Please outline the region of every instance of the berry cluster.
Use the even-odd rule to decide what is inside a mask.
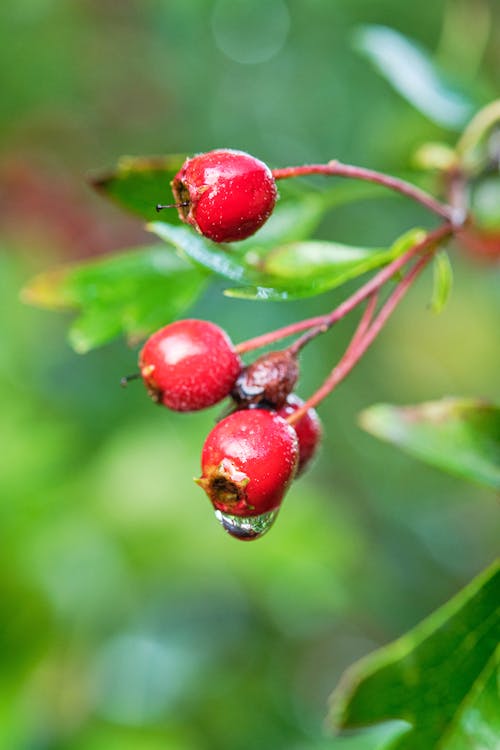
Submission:
[[[195,411],[214,405],[229,396],[233,397],[231,413],[216,424],[206,439],[202,453],[202,476],[197,481],[207,494],[223,526],[234,536],[244,539],[256,538],[269,528],[276,515],[285,493],[294,477],[303,471],[315,453],[321,434],[320,421],[312,408],[292,427],[286,420],[304,403],[291,392],[299,374],[296,357],[285,352],[270,352],[245,368],[226,333],[213,323],[201,320],[188,319],[175,322],[159,330],[148,339],[139,356],[140,374],[152,399],[176,411]]]
[[[363,355],[420,272],[426,267],[439,245],[462,230],[467,216],[452,205],[444,204],[422,190],[398,178],[336,161],[270,170],[263,162],[241,151],[220,149],[187,159],[171,183],[175,203],[157,209],[176,207],[181,220],[209,239],[221,243],[234,242],[251,236],[267,221],[278,198],[276,180],[311,174],[348,177],[378,183],[417,202],[441,218],[441,225],[396,257],[331,313],[294,324],[234,346],[225,332],[210,322],[189,319],[172,323],[150,337],[141,351],[139,360],[140,374],[152,399],[176,411],[193,411],[212,406],[228,396],[231,400],[230,414],[217,423],[206,439],[202,453],[202,475],[197,481],[209,497],[219,521],[231,535],[248,540],[262,535],[272,524],[284,496],[293,479],[304,470],[314,454],[321,437],[320,422],[314,409],[348,374]],[[319,389],[304,404],[293,392],[299,373],[297,357],[302,347],[364,302],[366,306],[348,348]],[[287,349],[266,353],[245,367],[239,355],[303,332]],[[379,306],[379,293],[397,277],[397,284]]]

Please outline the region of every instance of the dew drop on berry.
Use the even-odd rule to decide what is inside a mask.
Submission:
[[[219,510],[214,511],[217,519],[223,527],[231,536],[244,541],[250,541],[260,537],[266,533],[272,526],[278,514],[279,507],[257,516],[246,516],[246,517],[227,514]]]

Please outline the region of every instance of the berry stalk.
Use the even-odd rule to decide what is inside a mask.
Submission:
[[[440,242],[453,233],[453,226],[447,222],[429,233],[421,240],[385,267],[336,308],[328,314],[305,319],[250,339],[235,346],[235,351],[240,355],[249,351],[266,346],[284,338],[312,329],[316,329],[314,335],[309,336],[307,340],[326,331],[335,323],[341,319],[369,297],[380,290],[385,283],[417,255]]]
[[[462,223],[464,218],[460,215],[450,206],[439,201],[428,193],[408,182],[392,176],[370,169],[342,163],[335,159],[325,164],[313,164],[296,167],[280,168],[271,171],[275,180],[315,174],[345,177],[376,183],[410,198],[424,206],[435,214],[453,223]]]
[[[303,405],[287,418],[288,422],[293,425],[303,417],[307,410],[316,406],[333,391],[336,386],[348,375],[370,346],[416,278],[434,256],[430,253],[419,259],[396,287],[388,298],[371,324],[370,322],[375,306],[375,298],[371,297],[354,335],[344,355],[318,390]]]

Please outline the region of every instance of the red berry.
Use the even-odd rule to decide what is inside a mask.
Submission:
[[[235,411],[217,424],[206,439],[202,453],[202,475],[198,482],[205,491],[216,509],[234,516],[259,516],[278,507],[295,473],[298,457],[298,440],[294,429],[276,413],[261,409]]]
[[[277,189],[271,170],[261,161],[244,152],[227,149],[220,149],[195,156],[186,161],[172,182],[172,188],[181,220],[191,225],[204,236],[217,242],[229,242],[241,240],[255,233],[264,223],[272,213],[277,197]]]
[[[227,334],[215,324],[204,320],[184,319],[173,323],[159,330],[148,339],[139,355],[139,364],[141,375],[152,398],[175,411],[193,411],[209,407],[226,397],[230,392],[241,369],[241,363]]]
[[[500,259],[500,230],[486,229],[479,228],[472,224],[466,226],[456,233],[456,238],[459,243],[475,260],[482,261],[486,263],[498,263]]]
[[[298,422],[293,425],[297,434],[299,445],[299,461],[297,469],[297,477],[303,472],[313,457],[317,449],[322,436],[322,429],[320,420],[315,410],[311,408],[306,413]],[[277,412],[279,416],[285,418],[291,415],[304,403],[299,397],[294,394],[290,394],[287,399],[286,404]]]

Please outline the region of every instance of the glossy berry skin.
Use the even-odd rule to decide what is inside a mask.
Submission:
[[[142,378],[153,400],[164,405],[173,410],[182,412],[199,410],[211,406],[226,397],[230,392],[241,369],[241,363],[227,334],[215,324],[204,320],[184,319],[173,323],[159,330],[148,339],[139,355],[139,365]]]
[[[321,440],[322,434],[322,428],[320,420],[316,411],[311,408],[306,413],[299,421],[293,425],[297,435],[299,444],[299,460],[297,470],[297,476],[303,473],[309,463],[315,454]],[[286,418],[295,412],[304,403],[299,397],[294,394],[290,394],[287,398],[285,405],[276,412],[282,417]]]
[[[202,453],[202,476],[197,482],[205,490],[215,509],[237,516],[257,516],[277,508],[294,476],[298,460],[298,440],[294,429],[282,418],[275,413],[264,409],[249,409],[234,412],[217,424],[206,439]]]
[[[227,149],[219,149],[195,156],[187,160],[172,182],[172,188],[176,203],[181,204],[178,209],[181,220],[191,225],[202,235],[216,242],[223,243],[241,240],[254,234],[264,223],[272,213],[277,197],[276,183],[270,169],[261,161],[244,152]]]

